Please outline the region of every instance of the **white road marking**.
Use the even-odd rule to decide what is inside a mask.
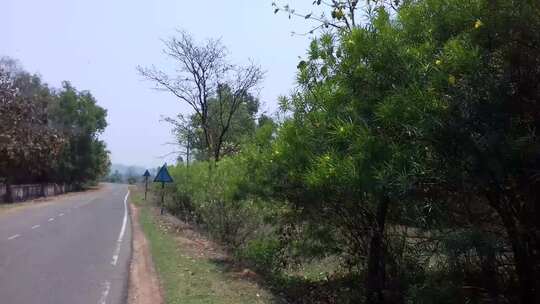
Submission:
[[[50,218],[49,217],[48,222],[50,222],[54,221],[54,218]]]
[[[119,232],[118,242],[122,242],[124,234],[125,234],[126,227],[128,215],[127,203],[127,199],[129,195],[130,191],[128,190],[124,199],[124,214],[123,221],[120,233]]]
[[[9,237],[8,240],[12,240],[17,238],[20,237],[20,234],[16,234],[14,235]]]
[[[120,231],[115,250],[113,256],[111,264],[114,266],[117,264],[120,252],[121,246],[126,229],[127,220],[128,216],[127,201],[130,191],[128,190],[124,199],[124,214],[122,226]]]
[[[115,249],[115,251],[112,258],[111,265],[116,266],[116,265],[118,261],[120,251],[121,243],[117,243],[117,245]]]
[[[107,298],[109,294],[111,286],[111,284],[109,281],[105,281],[103,284],[103,288],[100,299],[98,303],[99,304],[106,304]]]
[[[36,229],[40,227],[40,225],[35,225],[30,228],[32,229]]]
[[[59,215],[60,217],[65,215],[63,214],[65,213],[59,213],[58,217]]]

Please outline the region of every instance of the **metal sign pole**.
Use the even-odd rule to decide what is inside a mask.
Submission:
[[[161,205],[160,214],[163,215],[164,213],[164,187],[165,183],[163,181],[162,183],[162,189],[161,193],[162,191],[161,200]]]
[[[165,188],[164,190],[165,184],[166,183],[171,183],[174,181],[173,180],[169,173],[167,169],[167,164],[165,163],[159,170],[155,178],[154,177],[154,182],[161,182],[162,185],[161,190],[161,199],[160,214],[163,215],[165,210],[164,202]]]
[[[147,198],[148,184],[148,179],[150,175],[149,171],[147,169],[143,175],[145,178],[145,194],[144,199],[146,202]]]
[[[148,182],[148,178],[146,175],[145,180],[145,194],[144,199],[146,202],[147,198]]]

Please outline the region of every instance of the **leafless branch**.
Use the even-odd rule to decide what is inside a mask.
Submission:
[[[264,74],[259,66],[252,63],[246,67],[234,66],[227,61],[227,51],[219,39],[209,39],[202,44],[197,44],[190,34],[184,31],[178,31],[178,35],[163,41],[164,45],[164,54],[175,61],[175,72],[173,76],[153,66],[149,68],[138,67],[139,74],[156,84],[156,89],[170,92],[181,101],[187,103],[192,109],[203,130],[205,145],[208,153],[217,161],[220,157],[223,141],[229,129],[232,117],[246,97],[261,81]],[[212,98],[217,98],[220,105],[218,114],[209,114],[209,103]],[[209,122],[214,119],[209,115],[219,115],[220,130],[213,130]],[[219,90],[225,87],[231,88],[232,96],[226,100],[221,98]],[[172,124],[179,131],[181,126],[186,126],[185,121],[176,121],[172,118],[164,119]],[[230,103],[226,107],[222,105],[226,102]]]

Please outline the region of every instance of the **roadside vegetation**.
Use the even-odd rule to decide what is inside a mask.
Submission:
[[[540,123],[540,5],[534,1],[440,0],[386,1],[313,1],[325,14],[321,16],[296,11],[291,6],[274,4],[274,11],[313,22],[313,39],[303,60],[298,63],[297,86],[291,95],[280,99],[281,110],[276,115],[257,117],[255,85],[239,89],[238,82],[220,84],[223,74],[204,68],[223,65],[222,45],[212,40],[199,44],[185,33],[166,43],[166,50],[180,67],[178,75],[167,76],[154,70],[140,69],[142,74],[195,109],[190,117],[171,118],[185,161],[169,168],[176,183],[167,189],[170,198],[165,205],[172,214],[198,228],[227,249],[236,262],[258,272],[275,293],[294,303],[540,303],[539,148],[538,127]],[[176,262],[157,260],[158,268],[169,273],[190,262],[156,231],[150,231],[154,252]],[[184,282],[178,281],[167,292],[181,291]],[[207,266],[201,266],[196,272],[205,271]],[[148,227],[148,213],[143,220]]]
[[[69,82],[63,82],[61,89],[50,88],[39,75],[29,73],[23,70],[17,61],[9,58],[0,58],[0,183],[7,184],[9,202],[9,184],[50,183],[69,184],[75,189],[95,183],[109,171],[109,155],[104,142],[98,138],[107,125],[106,118],[106,110],[97,105],[95,99],[89,91],[77,91]]]
[[[132,187],[131,201],[140,209],[139,221],[145,234],[149,241],[151,254],[162,286],[164,299],[166,304],[180,303],[184,304],[197,303],[231,304],[242,303],[273,303],[271,294],[260,287],[255,281],[256,277],[251,277],[240,269],[231,268],[227,267],[231,262],[229,257],[217,246],[204,237],[193,231],[189,225],[173,218],[164,218],[159,216],[159,210],[152,201],[143,201],[144,189]]]

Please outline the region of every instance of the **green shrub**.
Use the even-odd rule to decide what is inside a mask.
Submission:
[[[181,165],[169,168],[175,182],[173,186],[169,189],[172,200],[166,203],[167,210],[185,220],[192,221],[203,226],[211,236],[229,247],[239,247],[247,240],[260,231],[265,225],[265,220],[272,211],[272,207],[264,203],[257,197],[249,194],[247,185],[250,181],[248,174],[247,160],[239,156],[223,158],[218,164],[205,161],[195,162],[189,166]]]
[[[266,238],[264,239],[254,239],[249,241],[244,248],[240,249],[237,253],[237,258],[257,270],[266,273],[274,273],[280,269],[281,263],[280,253],[281,251],[281,246],[279,240],[275,238]]]

